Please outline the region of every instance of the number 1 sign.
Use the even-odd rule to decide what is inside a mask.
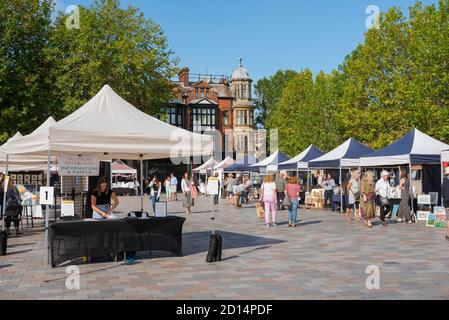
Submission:
[[[40,190],[40,204],[43,205],[53,205],[54,203],[54,187],[41,187]]]

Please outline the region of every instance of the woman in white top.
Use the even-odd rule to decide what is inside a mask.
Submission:
[[[351,178],[347,186],[348,202],[346,221],[350,222],[351,209],[354,209],[354,217],[357,223],[362,219],[359,213],[360,201],[360,177],[361,175],[359,170],[355,170],[351,172]]]
[[[183,207],[186,208],[186,213],[189,214],[191,213],[192,199],[190,187],[192,182],[191,181],[188,173],[185,173],[182,180],[181,184],[181,188],[184,196],[183,203]]]
[[[161,191],[161,185],[160,180],[159,182],[155,176],[150,183],[149,186],[152,205],[153,213],[156,214],[155,210],[156,202],[159,202]]]
[[[165,187],[167,201],[169,201],[171,198],[171,177],[169,176],[165,179],[164,183],[164,187]]]
[[[268,175],[264,177],[264,181],[261,187],[262,201],[264,202],[265,212],[265,218],[266,226],[270,228],[270,211],[272,216],[272,222],[273,226],[276,226],[276,201],[277,197],[276,186],[274,181],[274,177],[272,175]]]

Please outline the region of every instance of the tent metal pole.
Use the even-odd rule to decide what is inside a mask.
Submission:
[[[144,160],[140,159],[140,183],[141,205],[141,211],[143,214],[144,210],[144,206],[143,187],[143,161]]]
[[[215,195],[210,195],[211,197],[210,202],[211,200],[211,219],[210,217],[212,224],[212,235],[215,235],[215,205],[214,201]],[[212,135],[213,147],[214,147],[212,153],[211,157],[212,159],[214,155],[215,143],[215,137],[216,136]],[[214,164],[212,160],[211,162],[211,178],[213,175],[213,168]],[[208,181],[206,181],[206,193],[207,191],[207,187]],[[206,167],[206,171],[207,173],[207,169]]]
[[[341,200],[340,205],[340,212],[342,213],[344,212],[343,207],[343,190],[342,185],[343,187],[342,180],[342,168],[340,163],[339,171],[339,175],[340,175],[339,179],[340,189],[340,196]]]
[[[307,178],[307,192],[310,192],[311,178],[311,171],[309,168]]]
[[[441,178],[441,185],[443,184],[444,180],[444,168],[442,159],[440,157],[440,162]],[[441,206],[442,204],[443,206],[443,195],[441,190],[440,195]]]
[[[45,224],[45,253],[44,257],[45,261],[44,266],[45,266],[44,271],[44,282],[47,282],[47,277],[49,258],[49,205],[46,205]],[[51,164],[51,150],[49,149],[47,153],[47,187],[50,187]]]
[[[411,204],[411,208],[412,214],[415,218],[416,224],[417,222],[417,218],[414,212],[414,202],[413,185],[413,180],[412,169],[411,158],[409,158],[409,164],[410,182],[410,186]]]
[[[4,204],[1,209],[2,211],[1,215],[1,219],[2,221],[5,216],[6,205],[6,200],[7,192],[4,191],[3,196],[3,204]],[[6,174],[8,177],[9,173],[9,154],[6,154],[5,175]],[[4,186],[4,190],[7,190],[7,186],[8,185]],[[6,179],[5,182],[6,184]]]

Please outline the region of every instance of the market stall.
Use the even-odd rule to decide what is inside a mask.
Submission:
[[[89,163],[89,167],[84,167],[82,172],[78,171],[76,174],[80,175],[84,172],[93,172],[100,159],[135,159],[140,160],[141,168],[144,159],[156,159],[165,158],[188,159],[192,156],[212,155],[213,149],[213,140],[211,136],[193,133],[173,126],[147,115],[130,104],[113,91],[109,86],[105,85],[93,98],[73,113],[50,127],[48,131],[43,134],[43,139],[33,139],[28,136],[20,137],[4,151],[8,156],[18,155],[47,156],[49,169],[52,157],[58,157],[58,165],[61,166],[61,159],[77,162],[78,158],[83,160],[88,159],[83,163]],[[47,268],[48,248],[48,216],[49,206],[46,205],[46,232],[47,254],[45,258],[45,268]],[[143,211],[143,192],[141,192],[141,211]],[[50,178],[47,174],[47,185],[50,186]],[[140,185],[143,189],[143,180]]]
[[[112,181],[112,185],[114,192],[118,195],[137,195],[136,189],[137,185],[137,170],[131,167],[126,164],[121,160],[114,160],[111,165]]]
[[[359,158],[365,155],[372,153],[374,150],[363,144],[353,138],[350,138],[342,144],[324,155],[309,162],[309,168],[314,169],[338,169],[339,173],[339,181],[340,187],[342,184],[342,176],[343,178],[342,169],[349,169],[355,167],[359,167]],[[340,193],[340,199],[341,203],[340,207],[343,212],[343,195],[344,194]]]
[[[313,160],[324,155],[324,152],[319,149],[313,144],[306,149],[298,155],[287,161],[280,163],[278,167],[279,170],[294,171],[298,174],[296,175],[299,176],[299,171],[307,171],[307,192],[311,191],[310,190],[311,179],[310,175],[311,171],[308,163]]]
[[[286,155],[280,151],[276,151],[276,152],[270,155],[270,156],[263,160],[255,164],[251,165],[251,168],[255,171],[262,173],[274,172],[278,171],[278,165],[283,162],[288,161],[290,158]]]
[[[410,174],[410,184],[412,196],[434,192],[441,193],[440,186],[442,151],[449,149],[449,145],[435,139],[414,128],[402,137],[386,147],[380,150],[364,156],[360,158],[360,167],[394,167],[403,166],[407,167]],[[412,202],[412,210],[414,209],[413,200]]]

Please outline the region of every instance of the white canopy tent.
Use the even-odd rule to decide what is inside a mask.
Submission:
[[[193,172],[203,174],[207,174],[208,171],[212,171],[210,170],[218,164],[218,163],[215,159],[211,158],[205,162],[200,166],[192,170]]]
[[[114,160],[116,161],[112,162],[111,169],[112,174],[119,174],[132,175],[136,175],[137,173],[137,169],[132,168],[125,164],[123,161],[119,160]]]
[[[139,159],[142,173],[142,161],[146,159],[179,158],[194,156],[211,156],[213,152],[213,137],[194,133],[170,125],[152,117],[139,110],[123,99],[106,84],[93,98],[73,113],[50,127],[48,131],[40,132],[31,137],[27,136],[20,138],[3,150],[7,155],[36,155],[47,156],[49,170],[51,157],[65,154],[86,155],[95,155],[103,159]],[[47,252],[45,267],[47,269],[48,246],[48,212],[49,208],[47,205],[46,214],[46,234]],[[143,212],[143,178],[141,174],[141,208]],[[50,185],[50,175],[47,175],[47,185]]]
[[[229,156],[227,156],[224,160],[214,166],[214,170],[217,171],[222,171],[227,168],[235,164],[236,162],[234,159]]]
[[[446,150],[442,152],[441,157],[441,161],[444,162],[449,162],[449,150]]]

